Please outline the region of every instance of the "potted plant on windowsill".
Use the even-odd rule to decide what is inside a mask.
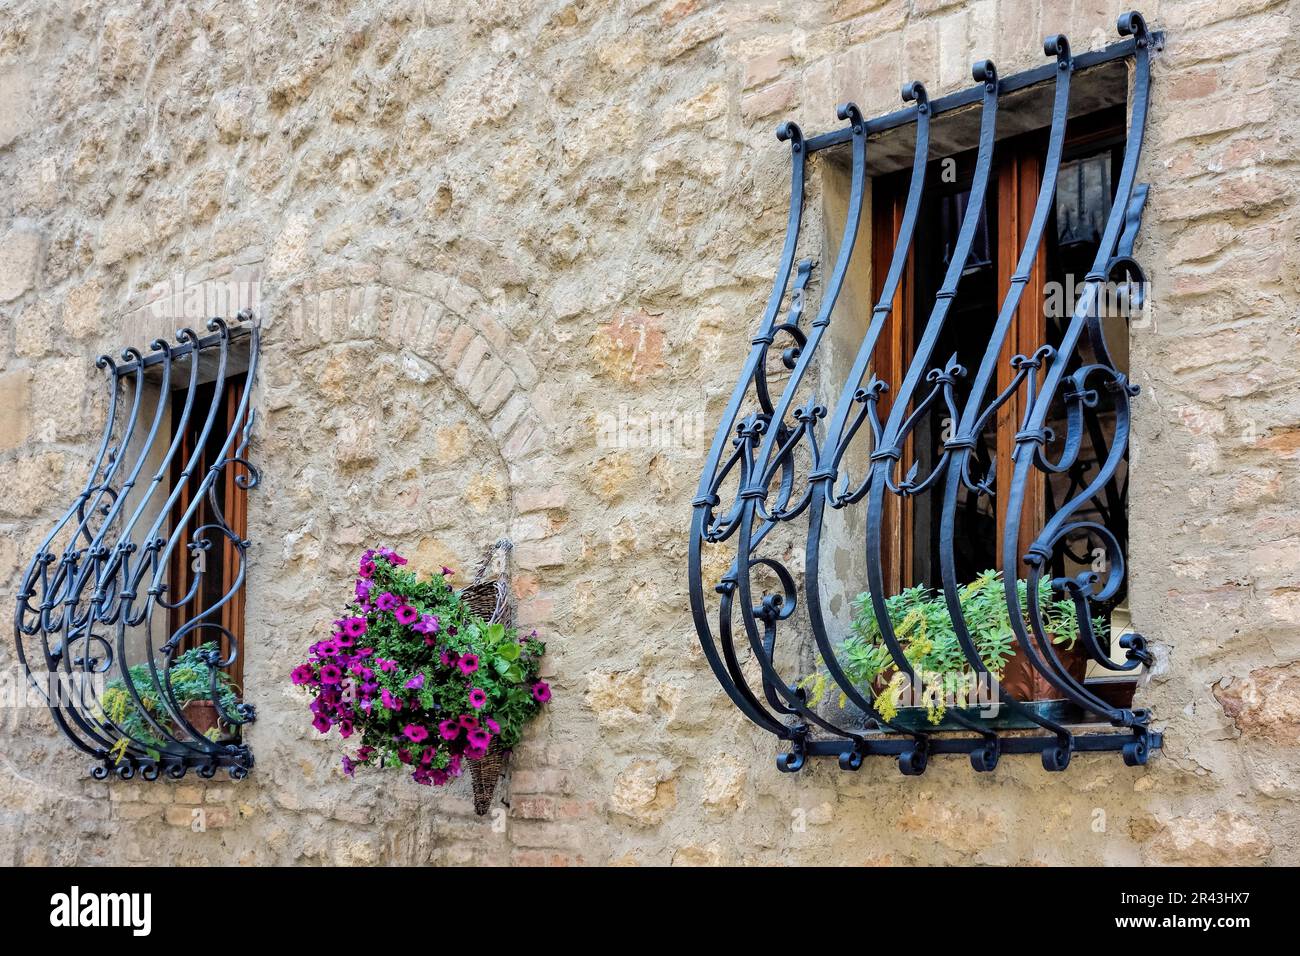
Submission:
[[[924,705],[909,707],[900,705],[906,688],[905,675],[897,668],[877,624],[869,593],[858,595],[853,604],[852,634],[835,649],[841,667],[856,686],[871,686],[879,715],[891,723],[940,725],[947,713],[946,700],[966,698],[974,674],[958,641],[944,596],[922,585],[904,590],[884,601],[895,636],[913,670],[922,677],[925,688]],[[1008,692],[1022,700],[1036,700],[1030,662],[1017,656],[1000,571],[985,571],[958,593],[962,615],[982,662]],[[1045,627],[1070,675],[1082,681],[1087,659],[1074,647],[1080,635],[1074,602],[1068,599],[1053,600],[1049,581],[1040,582],[1039,602]],[[835,684],[821,667],[798,682],[814,707],[821,702],[827,690]],[[1026,583],[1020,581],[1019,592],[1021,615],[1027,614]],[[1107,623],[1095,617],[1091,624],[1100,639],[1107,633]],[[1016,675],[1008,677],[1012,666],[1024,663]],[[847,705],[846,695],[839,694],[839,707]]]
[[[240,706],[239,695],[225,672],[213,667],[209,662],[218,652],[217,642],[208,642],[178,655],[169,670],[159,666],[158,676],[164,687],[170,686],[172,695],[184,718],[201,735],[215,741],[239,736],[236,730],[227,735],[220,719],[220,712],[237,713]],[[106,683],[101,699],[100,716],[120,728],[126,736],[120,738],[114,749],[118,761],[122,760],[132,740],[142,744],[153,759],[157,761],[170,742],[157,733],[136,704],[123,678],[116,678]],[[146,662],[129,667],[130,680],[147,714],[168,732],[183,739],[189,734],[177,728],[160,699],[151,669]],[[220,710],[213,699],[214,674],[217,698],[222,702]]]
[[[358,750],[342,758],[344,772],[352,777],[358,767],[406,768],[417,784],[443,786],[469,769],[475,778],[475,811],[485,813],[508,752],[520,740],[524,727],[551,697],[550,687],[538,677],[544,645],[533,632],[524,636],[503,621],[488,621],[450,586],[450,568],[424,579],[404,569],[406,560],[388,548],[367,550],[360,559],[354,597],[332,628],[331,636],[310,646],[308,659],[293,670],[291,680],[311,692],[312,725],[323,735],[336,728],[341,739],[360,738]]]

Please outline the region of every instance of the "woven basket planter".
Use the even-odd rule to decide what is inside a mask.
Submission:
[[[459,595],[473,613],[490,623],[501,623],[508,627],[514,626],[514,608],[510,594],[508,570],[512,542],[502,539],[487,549],[472,581],[460,591]],[[498,783],[506,771],[511,750],[502,747],[495,738],[483,759],[469,761],[475,812],[480,816],[485,815],[491,806]]]

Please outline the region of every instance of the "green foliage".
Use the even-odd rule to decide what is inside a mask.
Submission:
[[[213,673],[216,679],[216,697],[223,712],[232,713],[240,700],[226,672],[210,667],[204,659],[205,655],[218,651],[217,642],[208,642],[199,647],[188,650],[175,659],[169,672],[160,665],[157,677],[165,690],[169,681],[177,707],[191,701],[213,700]],[[100,716],[121,728],[122,732],[143,746],[155,760],[169,742],[156,732],[132,697],[124,678],[116,678],[107,682],[101,698]],[[168,732],[178,733],[162,701],[148,662],[127,668],[131,683],[139,697],[144,711]],[[122,760],[131,741],[124,737],[118,740],[113,749],[118,761]]]
[[[343,767],[349,775],[358,765],[409,766],[416,783],[441,786],[463,771],[463,761],[481,759],[493,744],[509,749],[518,743],[525,726],[550,697],[550,688],[538,675],[545,646],[535,635],[479,618],[449,585],[449,571],[423,579],[405,568],[406,560],[386,548],[366,551],[359,565],[355,600],[347,604],[331,638],[312,645],[308,660],[293,670],[292,680],[312,691],[313,726],[322,734],[336,728],[344,739],[360,734],[360,745],[354,756],[344,756]]]
[[[884,600],[895,636],[912,668],[919,673],[933,694],[926,696],[930,720],[937,724],[944,716],[943,698],[969,686],[971,670],[956,635],[944,596],[919,585]],[[887,721],[895,717],[904,682],[882,637],[868,592],[855,599],[852,634],[837,647],[837,660],[855,686],[871,686],[877,689],[877,708]],[[958,592],[962,615],[982,662],[999,680],[1016,650],[1000,571],[985,571]],[[1066,598],[1053,599],[1050,583],[1044,579],[1039,586],[1038,601],[1045,629],[1055,644],[1071,648],[1080,635],[1074,602]],[[808,691],[811,703],[818,704],[831,683],[824,670],[819,670],[798,683]],[[1027,590],[1025,581],[1018,581],[1021,616],[1027,615]],[[1096,617],[1092,625],[1099,636],[1106,634],[1106,621]],[[842,693],[839,702],[841,708],[848,702]]]

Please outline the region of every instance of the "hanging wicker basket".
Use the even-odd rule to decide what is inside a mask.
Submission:
[[[505,772],[511,752],[494,740],[490,746],[487,753],[482,759],[470,761],[470,770],[475,813],[480,816],[485,815],[491,807],[498,782]]]
[[[514,607],[511,598],[508,574],[509,558],[513,543],[503,538],[487,549],[472,581],[460,591],[459,595],[473,613],[491,623],[501,623],[508,627],[514,626]],[[497,785],[507,768],[510,752],[494,739],[484,758],[469,761],[475,812],[480,816],[485,815],[491,806]]]

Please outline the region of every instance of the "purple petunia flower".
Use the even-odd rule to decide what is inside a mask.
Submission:
[[[365,634],[367,630],[367,623],[364,617],[351,617],[343,621],[343,630],[351,638],[359,638]]]
[[[312,722],[313,727],[323,734],[328,732],[331,725],[329,719],[318,713]]]
[[[384,592],[378,598],[375,603],[376,608],[381,611],[394,611],[400,606],[401,602],[399,598],[390,592]]]
[[[430,772],[431,781],[434,786],[443,786],[449,781],[450,776],[446,770],[439,769],[435,769]]]
[[[424,673],[419,673],[414,677],[407,681],[404,686],[406,689],[419,690],[423,688],[425,680]]]
[[[492,738],[488,731],[480,728],[469,731],[467,738],[470,745],[475,748],[486,750],[490,743]]]
[[[395,609],[394,613],[398,623],[404,626],[408,626],[414,623],[419,617],[419,613],[414,607],[404,604]]]
[[[417,724],[408,724],[403,729],[404,736],[413,743],[420,743],[427,739],[429,735],[426,728]]]
[[[386,687],[381,690],[381,701],[384,707],[390,710],[400,710],[402,706],[402,701],[394,696]]]
[[[482,708],[487,703],[487,696],[485,691],[481,688],[475,687],[470,690],[468,697],[470,705],[476,709]]]
[[[375,661],[376,667],[382,672],[388,673],[396,670],[398,666],[395,660],[379,658],[376,656]]]
[[[500,734],[500,725],[490,716],[485,718],[485,721],[492,734]]]
[[[470,653],[460,658],[458,665],[461,672],[467,676],[473,673],[478,669],[479,663],[479,659],[477,655]]]
[[[439,629],[439,620],[435,615],[428,613],[424,613],[417,622],[411,625],[413,630],[423,634],[436,634]]]
[[[311,666],[306,664],[302,664],[295,668],[291,673],[291,680],[295,685],[310,684],[315,682],[316,676]]]
[[[484,748],[474,747],[467,747],[464,753],[467,758],[477,760],[481,759],[486,756],[486,751]]]
[[[330,685],[340,684],[343,674],[342,669],[335,664],[329,663],[322,665],[320,672],[320,679],[323,684]]]
[[[534,699],[541,703],[547,703],[551,698],[551,690],[546,682],[540,681],[533,685],[532,692]]]
[[[345,755],[342,758],[342,763],[343,771],[347,776],[352,777],[354,776],[356,763],[352,759]]]
[[[452,577],[455,573],[453,570],[445,566],[443,566],[441,570],[442,577]]]
[[[459,735],[460,731],[460,727],[458,723],[452,720],[444,720],[439,723],[439,733],[442,738],[448,740],[455,740]]]
[[[356,599],[359,603],[368,601],[371,590],[373,587],[373,582],[367,578],[361,578],[356,582],[355,591]]]
[[[359,575],[363,578],[368,579],[373,576],[375,569],[375,565],[370,555],[365,555],[361,560],[359,564]]]

